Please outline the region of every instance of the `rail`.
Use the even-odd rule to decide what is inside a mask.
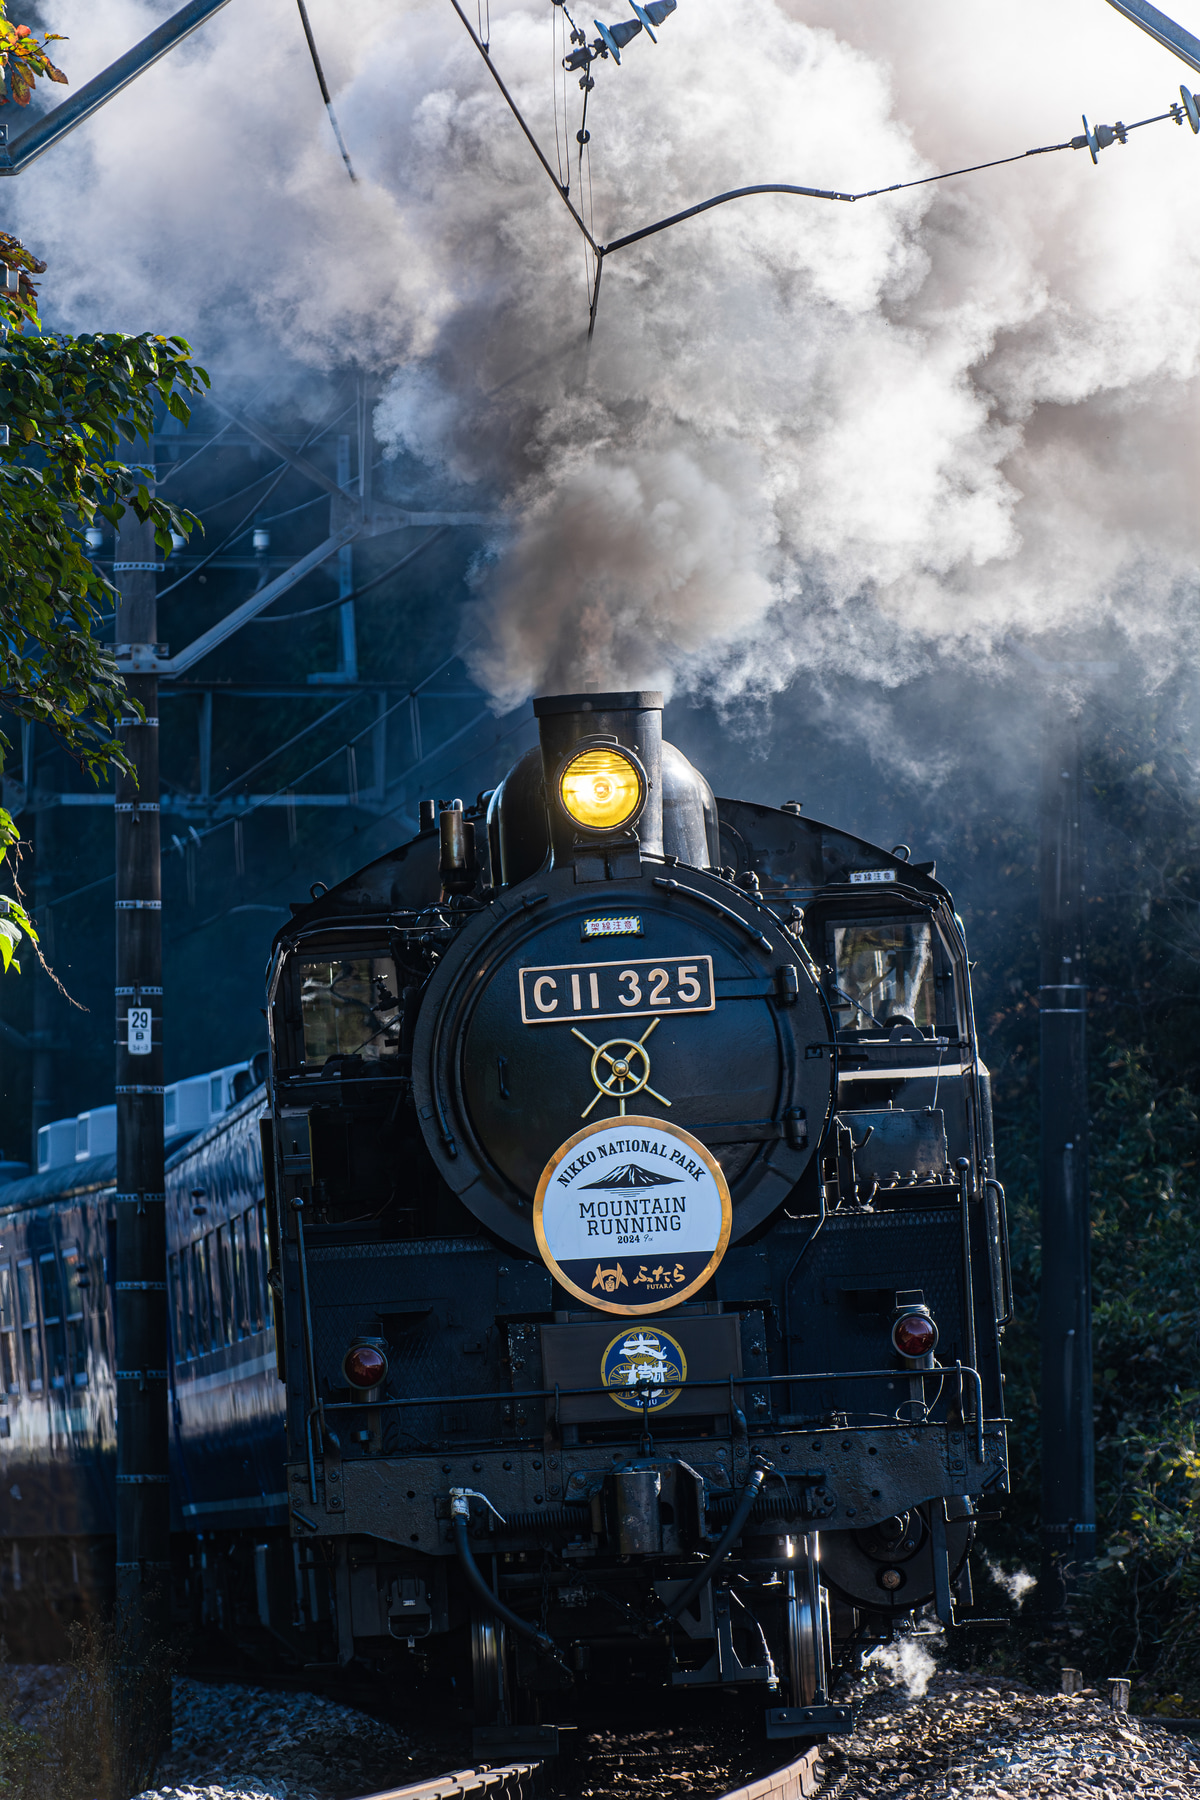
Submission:
[[[524,1800],[532,1791],[534,1777],[541,1766],[538,1762],[521,1762],[502,1766],[452,1771],[424,1781],[362,1797],[359,1800],[477,1800]]]
[[[500,1766],[452,1771],[428,1780],[358,1798],[362,1800],[527,1800],[533,1791],[535,1777],[543,1765],[536,1762],[523,1762]],[[720,1800],[808,1800],[835,1791],[825,1786],[821,1747],[815,1745],[772,1772],[727,1792]]]

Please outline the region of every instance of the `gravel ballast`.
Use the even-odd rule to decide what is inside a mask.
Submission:
[[[1106,1698],[1087,1692],[1069,1697],[1046,1695],[1017,1683],[939,1672],[913,1697],[891,1684],[862,1692],[853,1736],[842,1740],[830,1764],[849,1778],[841,1800],[1015,1800],[1020,1796],[1047,1796],[1051,1800],[1110,1800],[1135,1793],[1143,1800],[1200,1796],[1200,1745],[1148,1718],[1111,1711]]]
[[[828,1784],[841,1800],[1107,1800],[1136,1795],[1139,1800],[1200,1800],[1200,1744],[1152,1719],[1111,1711],[1106,1698],[1088,1691],[1068,1697],[1041,1693],[1015,1682],[931,1671],[931,1658],[924,1665],[869,1669],[856,1687],[854,1734],[829,1742]],[[152,1788],[137,1800],[339,1800],[397,1787],[470,1762],[464,1743],[415,1730],[410,1736],[350,1706],[310,1692],[180,1678],[175,1682],[173,1743]],[[570,1765],[560,1765],[556,1790],[568,1800],[582,1800],[582,1790],[619,1792],[633,1774],[638,1746],[631,1744],[623,1771],[595,1768],[573,1789]],[[30,1724],[62,1678],[62,1670],[27,1666],[14,1671]],[[663,1782],[664,1791],[686,1792],[677,1775]],[[787,1745],[778,1744],[776,1762],[787,1760]]]
[[[421,1778],[428,1771],[428,1753],[416,1755],[407,1739],[386,1723],[318,1694],[181,1678],[175,1681],[172,1746],[157,1772],[156,1786],[140,1800],[340,1800],[393,1787]]]

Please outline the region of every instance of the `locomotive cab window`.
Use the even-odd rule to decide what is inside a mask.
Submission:
[[[842,1031],[870,1032],[905,1021],[928,1033],[936,1032],[937,1020],[933,929],[929,919],[915,918],[903,920],[865,919],[858,922],[832,924],[829,929],[831,958],[840,992],[834,1002]]]
[[[298,971],[304,1066],[320,1066],[336,1058],[359,1057],[367,1064],[385,1068],[399,1056],[402,1019],[395,966],[390,957],[359,956],[303,960]]]

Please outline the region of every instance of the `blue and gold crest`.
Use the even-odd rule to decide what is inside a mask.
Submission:
[[[664,1409],[678,1397],[681,1383],[686,1380],[687,1364],[682,1348],[674,1338],[660,1329],[639,1326],[622,1332],[609,1343],[602,1358],[601,1379],[617,1405],[628,1411],[641,1413],[645,1407],[651,1412]],[[647,1390],[637,1385],[644,1382],[654,1384]]]

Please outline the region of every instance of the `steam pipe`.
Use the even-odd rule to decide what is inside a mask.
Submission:
[[[676,1620],[696,1596],[711,1580],[725,1559],[744,1526],[757,1500],[769,1466],[760,1458],[756,1458],[756,1463],[732,1517],[711,1555],[702,1567],[667,1607],[664,1616],[666,1620]]]

